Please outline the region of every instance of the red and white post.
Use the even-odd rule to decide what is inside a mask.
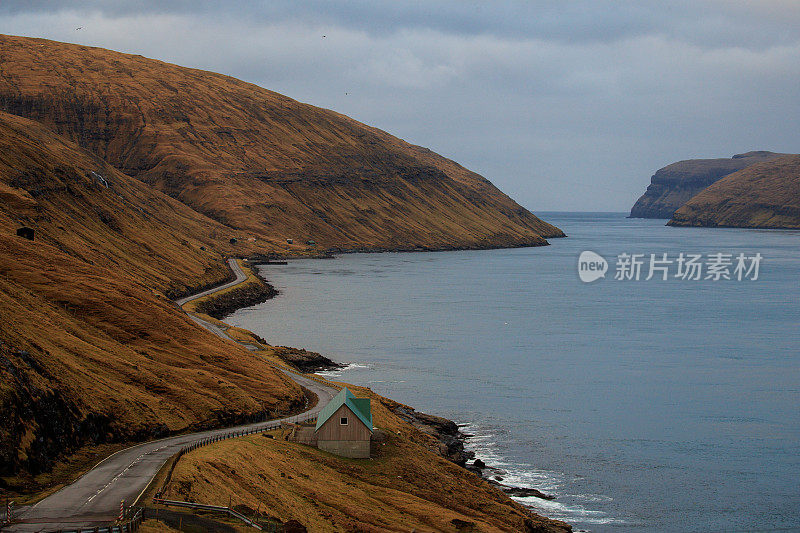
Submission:
[[[123,499],[120,503],[120,509],[118,519],[119,523],[120,522],[124,519],[124,508],[125,502]]]
[[[11,524],[12,520],[12,508],[13,502],[9,499],[7,497],[6,502],[6,522]]]

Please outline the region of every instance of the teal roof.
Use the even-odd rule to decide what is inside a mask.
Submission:
[[[356,398],[350,390],[345,387],[319,412],[315,429],[316,432],[342,405],[346,405],[366,426],[371,431],[373,431],[370,398]]]

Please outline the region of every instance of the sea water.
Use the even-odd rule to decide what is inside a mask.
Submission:
[[[276,299],[238,312],[227,321],[253,330],[273,344],[313,349],[350,366],[335,377],[464,424],[472,437],[468,444],[485,462],[502,470],[503,483],[534,487],[556,496],[556,500],[519,499],[543,515],[568,521],[579,531],[763,531],[800,529],[800,232],[666,227],[663,220],[626,219],[624,214],[550,213],[542,216],[564,230],[570,237],[550,240],[552,246],[507,250],[342,255],[333,260],[297,260],[285,266],[263,266],[262,272],[281,292]],[[680,254],[762,255],[757,279],[686,280],[675,277],[675,264],[664,282],[659,272],[647,281],[649,254],[664,255],[673,260]],[[578,277],[578,256],[589,249],[609,261],[606,277],[587,284]],[[646,261],[639,280],[614,280],[620,254],[642,254]]]

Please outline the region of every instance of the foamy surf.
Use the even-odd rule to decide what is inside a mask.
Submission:
[[[606,512],[592,507],[614,500],[610,496],[597,494],[569,494],[567,489],[568,476],[562,473],[537,469],[533,465],[526,463],[517,463],[510,461],[499,452],[496,435],[490,431],[475,424],[470,423],[461,426],[462,432],[469,435],[465,443],[465,448],[471,451],[487,465],[484,476],[497,482],[503,486],[534,488],[546,493],[555,495],[557,500],[547,500],[533,496],[510,496],[516,501],[547,517],[562,520],[577,526],[597,526],[615,524],[620,525],[627,524],[625,520],[609,516]],[[576,533],[592,531],[588,529],[575,529]]]
[[[371,364],[355,362],[346,362],[348,363],[343,363],[345,366],[341,368],[333,370],[321,371],[315,373],[326,378],[337,378],[342,376],[342,374],[350,370],[367,369],[372,369],[373,367]]]

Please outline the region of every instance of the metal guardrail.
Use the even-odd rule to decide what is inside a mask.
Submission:
[[[127,508],[125,514],[131,516],[125,519],[118,524],[97,527],[80,527],[73,529],[67,528],[63,528],[56,530],[40,530],[45,533],[132,533],[136,532],[144,519],[144,508]],[[3,527],[14,524],[14,521],[3,523]],[[20,523],[28,523],[24,521]]]
[[[230,516],[237,518],[257,529],[263,529],[262,527],[235,510],[223,507],[166,500],[161,498],[171,478],[172,473],[179,459],[187,453],[196,449],[229,439],[261,433],[279,428],[284,423],[293,423],[306,422],[317,418],[316,414],[309,413],[296,415],[287,419],[264,424],[257,427],[229,432],[209,437],[183,447],[178,451],[162,486],[153,497],[153,504],[175,505],[215,511],[224,511]],[[144,514],[143,508],[136,508],[130,519],[119,524],[97,527],[50,530],[43,533],[132,533],[136,531],[143,520]],[[14,524],[13,513],[10,517],[6,515],[0,523],[0,529]],[[268,530],[277,532],[283,530],[276,525]],[[125,508],[125,514],[130,513],[133,508]]]
[[[235,510],[225,506],[218,506],[191,502],[168,500],[158,498],[154,498],[152,503],[161,505],[187,508],[195,510],[201,510],[218,512],[226,514],[231,517],[239,520],[251,527],[263,531],[265,527]],[[283,527],[276,524],[271,527],[267,526],[270,531],[283,531]]]

